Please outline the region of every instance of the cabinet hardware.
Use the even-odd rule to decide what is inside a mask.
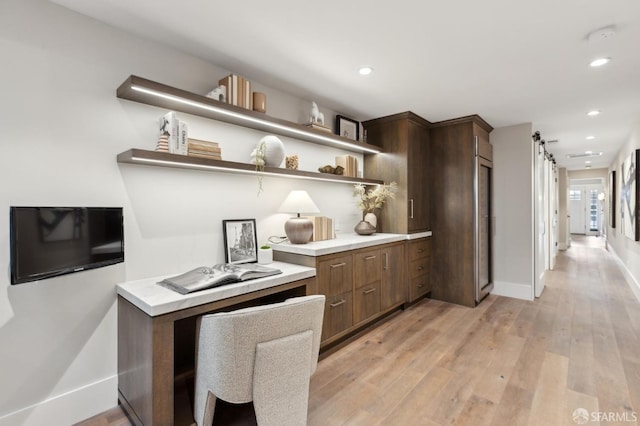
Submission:
[[[365,260],[372,260],[376,258],[378,256],[374,255],[369,256],[365,257]]]
[[[425,251],[423,250],[425,249],[421,248],[417,250],[418,253],[422,253]]]
[[[366,294],[364,295],[369,294],[374,292],[377,290],[374,288],[373,288],[363,291],[363,294]]]
[[[418,269],[420,271],[424,269],[424,267],[422,266],[418,266],[417,270]]]
[[[345,301],[347,300],[343,299],[337,302],[329,304],[331,308],[334,308],[339,306],[347,302]]]
[[[387,270],[389,266],[388,263],[388,253],[384,252],[386,253],[383,253],[384,257],[384,265],[383,269]]]
[[[414,200],[412,199],[410,199],[410,219],[413,219],[414,217]]]
[[[417,288],[422,288],[423,286],[423,284],[419,284],[418,283]]]
[[[342,262],[338,264],[333,264],[329,266],[332,268],[336,268],[341,267],[346,265],[346,262]]]

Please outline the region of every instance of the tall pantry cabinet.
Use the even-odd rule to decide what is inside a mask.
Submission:
[[[428,186],[429,176],[429,122],[413,113],[405,112],[364,122],[363,126],[367,136],[367,143],[381,147],[383,154],[365,155],[364,164],[365,178],[383,179],[385,183],[398,182],[398,189],[394,199],[387,200],[379,216],[377,231],[382,232],[408,234],[431,231],[429,211],[430,207]],[[396,293],[392,298],[412,302],[429,293],[431,289],[430,282],[430,237],[412,239],[408,244],[403,266],[395,265],[396,272],[389,273],[389,279],[404,280],[404,294]],[[400,276],[401,269],[407,272]]]
[[[432,261],[431,274],[432,298],[473,307],[483,299],[492,288],[492,242],[493,228],[492,197],[492,148],[489,142],[489,133],[494,129],[479,116],[475,115],[431,124],[430,133],[431,160],[429,165],[431,172],[430,180],[432,241]]]
[[[398,233],[414,233],[430,230],[429,205],[429,194],[427,190],[429,149],[429,122],[410,111],[363,122],[367,143],[381,147],[383,154],[365,155],[364,162],[364,177],[380,179],[387,183],[394,182],[398,183],[399,188],[394,199],[387,200],[378,220],[377,232]]]

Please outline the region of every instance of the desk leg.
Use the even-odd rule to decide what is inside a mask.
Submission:
[[[150,317],[129,302],[119,296],[118,301],[118,382],[119,398],[129,417],[138,425],[169,425],[174,423],[174,321],[161,317]]]

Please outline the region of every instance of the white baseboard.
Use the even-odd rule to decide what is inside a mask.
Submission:
[[[17,425],[24,426],[57,425],[71,425],[113,408],[117,405],[117,374],[99,381],[48,399],[41,402],[0,417],[0,426],[13,426]]]
[[[530,285],[498,281],[494,282],[494,286],[491,294],[508,297],[526,300],[533,300],[533,293]]]
[[[565,242],[559,242],[558,245],[558,249],[562,251],[566,251],[569,247],[569,245]]]
[[[640,284],[632,274],[610,244],[607,244],[607,250],[612,254],[614,259],[620,268],[623,275],[627,283],[637,299],[640,303]]]

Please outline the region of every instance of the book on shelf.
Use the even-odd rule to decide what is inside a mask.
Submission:
[[[178,120],[178,153],[182,155],[188,155],[188,126],[186,122]]]
[[[160,118],[159,123],[160,132],[160,136],[165,135],[167,138],[168,147],[170,153],[179,153],[179,122],[174,111],[170,111]]]
[[[357,177],[358,171],[358,164],[357,157],[346,154],[348,155],[336,156],[335,158],[336,166],[342,166],[344,170],[343,176],[352,177]]]
[[[251,82],[244,77],[235,74],[231,74],[218,81],[220,85],[225,86],[227,93],[227,102],[229,104],[247,109],[252,109],[252,87]]]
[[[187,294],[193,292],[239,282],[280,274],[281,270],[252,263],[238,264],[225,263],[223,264],[217,264],[211,267],[199,267],[182,274],[159,281],[158,284],[182,294]]]
[[[217,142],[210,141],[193,138],[188,138],[188,139],[190,143],[206,145],[219,146],[219,143]]]
[[[221,149],[218,143],[198,140],[189,138],[188,141],[188,149],[190,150],[207,151],[215,153],[221,153]]]
[[[208,152],[190,150],[188,153],[188,156],[195,157],[211,159],[218,160],[222,160],[222,158],[221,154],[219,154]]]

